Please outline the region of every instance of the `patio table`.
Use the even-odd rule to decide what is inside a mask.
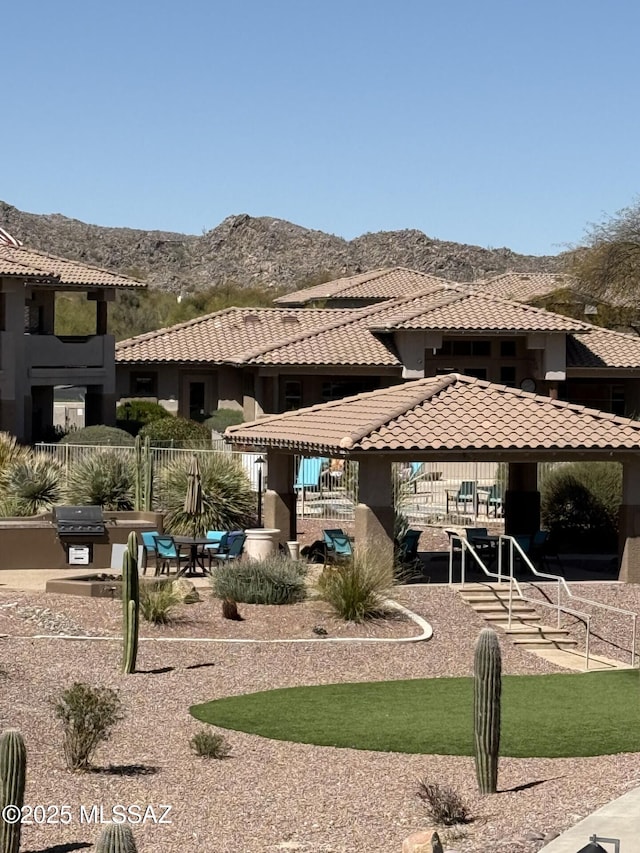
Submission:
[[[204,561],[205,553],[204,547],[209,546],[206,553],[218,550],[219,544],[206,537],[182,536],[173,536],[174,542],[180,551],[184,547],[189,547],[189,561],[178,571],[177,577],[198,573],[195,571],[199,567],[203,575],[210,574],[209,570]]]

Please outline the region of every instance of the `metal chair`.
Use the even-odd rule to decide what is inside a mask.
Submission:
[[[226,534],[226,540],[217,553],[211,553],[210,560],[215,561],[219,564],[229,563],[239,559],[242,555],[244,546],[246,539],[246,535],[243,531]]]
[[[463,511],[471,512],[474,516],[477,512],[477,503],[478,497],[476,483],[475,481],[462,481],[457,490],[446,489],[446,512],[449,513],[449,507],[450,503],[455,504],[456,512]]]
[[[189,555],[182,555],[172,536],[168,535],[159,535],[154,537],[156,558],[156,566],[155,575],[158,576],[166,572],[167,576],[170,574],[171,563],[175,563],[177,573],[180,572],[181,563],[189,561]]]
[[[323,532],[323,540],[325,552],[324,557],[325,564],[328,562],[338,563],[348,561],[353,555],[353,549],[351,540],[345,532],[341,529],[325,529]]]
[[[155,558],[156,553],[155,546],[155,538],[160,535],[158,531],[143,531],[141,534],[143,553],[143,558],[142,562],[143,570],[143,574],[146,574],[149,554]]]

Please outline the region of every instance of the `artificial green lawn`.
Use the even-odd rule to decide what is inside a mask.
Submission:
[[[381,751],[430,754],[473,755],[473,678],[462,677],[297,687],[229,697],[190,707],[191,714],[202,722],[280,740]],[[516,757],[563,757],[640,752],[640,673],[637,669],[623,671],[503,677],[501,744],[500,755]]]

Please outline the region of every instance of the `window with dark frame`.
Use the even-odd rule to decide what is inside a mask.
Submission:
[[[516,387],[516,368],[513,366],[502,366],[500,369],[500,383],[508,387]]]
[[[298,380],[287,380],[284,384],[284,411],[289,411],[296,410],[302,407],[302,383]]]
[[[130,379],[130,395],[134,397],[157,397],[157,373],[132,373]]]

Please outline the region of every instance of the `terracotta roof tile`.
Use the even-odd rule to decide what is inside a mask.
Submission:
[[[469,286],[449,284],[429,288],[423,293],[384,303],[370,323],[370,328],[380,330],[405,329],[433,329],[445,331],[525,332],[530,331],[574,331],[590,329],[590,324],[517,302],[513,302],[478,292]]]
[[[60,284],[67,286],[116,287],[146,287],[145,283],[102,269],[93,267],[74,261],[51,256],[45,253],[21,246],[10,245],[0,242],[0,275],[13,276],[23,276],[40,280],[53,285]]]
[[[315,300],[330,299],[362,299],[381,300],[390,299],[421,291],[430,284],[441,285],[445,280],[423,272],[402,267],[378,269],[338,279],[293,292],[274,300],[275,304],[286,306],[301,305]]]
[[[234,443],[277,447],[304,452],[320,452],[337,455],[353,452],[372,450],[415,453],[473,450],[487,452],[527,450],[549,451],[626,449],[636,451],[640,443],[640,422],[631,420],[456,374],[419,380],[333,402],[268,417],[252,423],[229,427],[225,435]]]
[[[371,364],[396,365],[400,362],[394,352],[378,340],[363,324],[354,322],[362,313],[347,310],[303,309],[298,310],[231,308],[165,329],[149,333],[116,344],[116,362],[152,362],[262,364]]]
[[[473,284],[483,292],[494,296],[521,301],[528,301],[536,297],[546,295],[560,289],[577,287],[575,280],[566,274],[541,273],[508,272]]]
[[[591,326],[588,331],[575,335],[567,336],[567,368],[640,368],[640,337],[597,327]]]

